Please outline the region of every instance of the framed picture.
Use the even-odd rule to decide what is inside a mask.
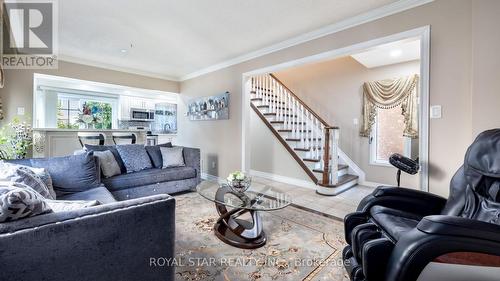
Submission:
[[[196,98],[189,101],[188,106],[188,110],[187,114],[191,121],[204,120],[225,120],[229,119],[229,92],[220,95],[204,97]]]

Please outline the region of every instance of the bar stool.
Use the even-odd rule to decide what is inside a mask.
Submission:
[[[82,147],[84,147],[85,143],[89,142],[89,144],[93,144],[95,145],[97,141],[98,146],[99,145],[104,145],[105,141],[105,137],[103,133],[87,132],[79,132],[77,133],[78,139]]]
[[[114,144],[135,144],[136,143],[137,137],[135,133],[112,133],[112,137]],[[130,142],[129,142],[125,140],[130,140]],[[127,143],[124,142],[126,141]],[[118,143],[117,142],[118,140]]]

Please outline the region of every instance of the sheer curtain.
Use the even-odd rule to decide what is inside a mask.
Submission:
[[[362,120],[360,131],[360,135],[364,137],[369,137],[371,132],[372,127],[375,122],[377,108],[386,109],[401,106],[402,113],[405,125],[403,135],[412,138],[418,138],[418,84],[419,76],[415,74],[410,76],[371,82],[365,82],[363,85],[363,97]]]

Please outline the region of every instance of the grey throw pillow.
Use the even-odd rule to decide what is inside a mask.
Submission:
[[[55,193],[52,186],[52,181],[49,174],[42,168],[33,168],[25,166],[2,162],[0,165],[0,180],[4,181],[8,181],[25,184],[30,187],[36,191],[45,198],[50,199],[56,199]],[[36,172],[37,172],[43,176],[39,176]],[[41,177],[44,176],[45,180]]]
[[[160,150],[162,155],[163,163],[162,168],[177,167],[185,166],[185,164],[183,156],[183,147],[171,147],[173,148],[165,147],[160,147]]]
[[[162,156],[161,154],[160,147],[173,147],[171,142],[166,143],[153,146],[145,146],[145,148],[150,158],[154,168],[161,168],[163,164]]]
[[[5,182],[0,182],[0,222],[5,222],[12,221],[41,214],[50,212],[52,211],[46,202],[44,197],[28,186],[21,183],[9,182],[3,181]]]
[[[116,148],[119,154],[125,165],[127,173],[135,172],[140,171],[146,169],[152,169],[152,164],[144,145],[138,144],[130,144],[128,145],[117,145]]]
[[[121,173],[126,173],[126,168],[123,161],[120,156],[120,155],[117,150],[115,145],[91,145],[85,144],[84,146],[84,150],[87,151],[104,151],[108,150],[112,152],[121,169]]]
[[[121,174],[121,170],[112,152],[108,150],[106,151],[94,151],[94,155],[99,159],[102,172],[104,176],[104,177],[108,178],[117,175]]]
[[[94,206],[99,205],[99,202],[95,200],[88,200],[90,201],[84,200],[46,200],[46,202],[53,211],[54,212],[58,212],[71,211],[80,209]]]

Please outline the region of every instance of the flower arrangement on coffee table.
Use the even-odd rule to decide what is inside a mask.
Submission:
[[[250,186],[251,184],[251,178],[240,171],[236,171],[234,172],[229,174],[229,175],[226,180],[228,185],[234,192],[241,193],[245,192]]]

